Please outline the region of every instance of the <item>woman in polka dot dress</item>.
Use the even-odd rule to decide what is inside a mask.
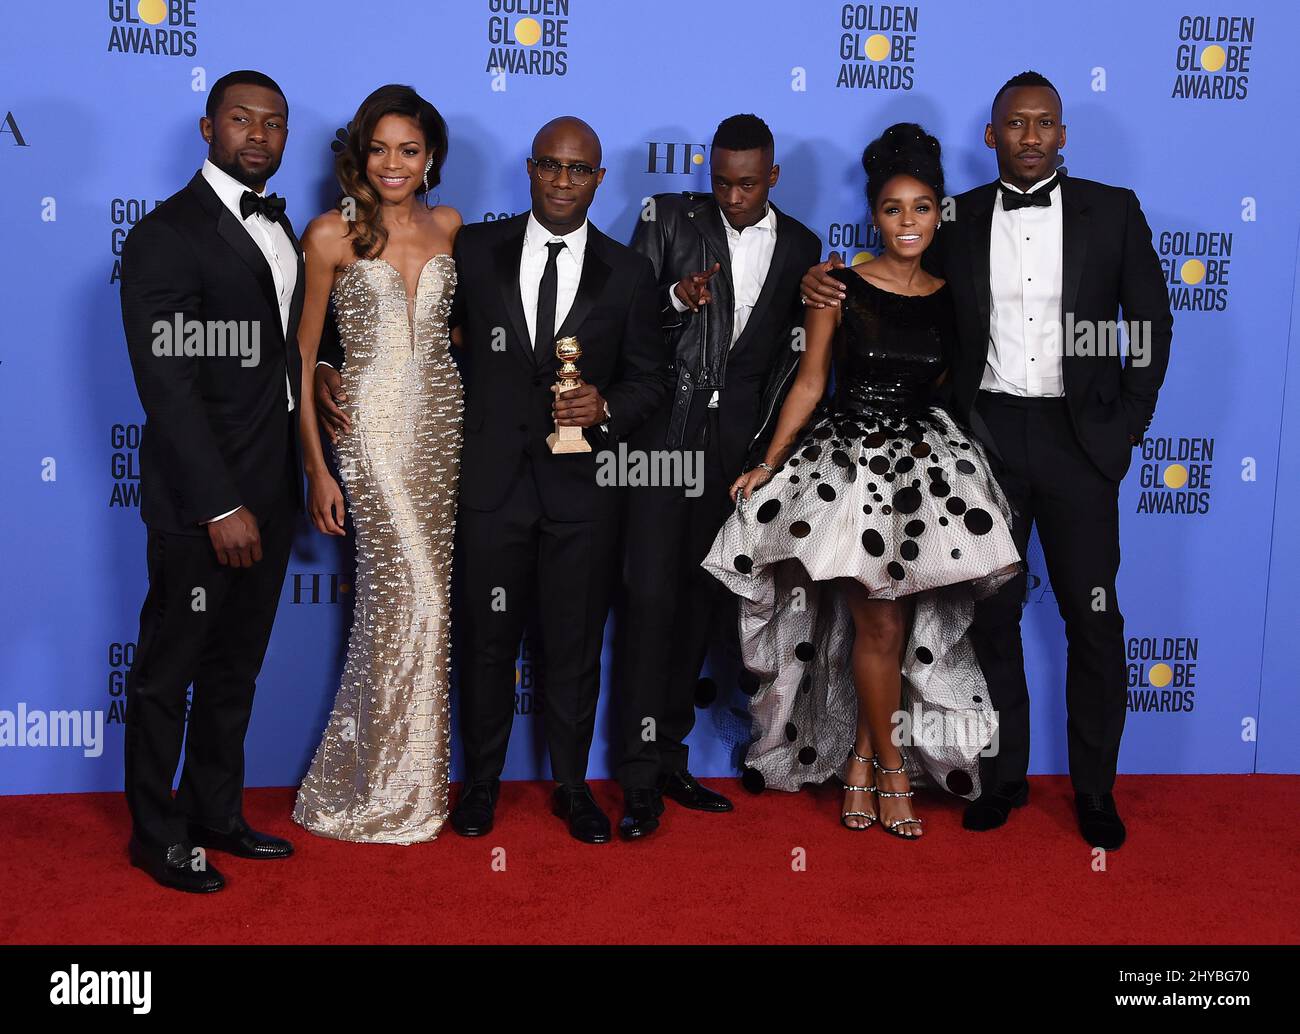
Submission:
[[[854,831],[878,824],[896,836],[915,840],[924,830],[912,807],[912,784],[931,783],[971,799],[979,793],[978,755],[996,747],[996,719],[967,635],[975,598],[996,590],[1021,564],[1009,530],[1010,510],[979,448],[932,399],[957,337],[947,286],[921,269],[920,258],[939,228],[943,183],[938,141],[913,124],[898,124],[864,152],[868,198],[884,251],[874,262],[836,270],[845,292],[839,309],[808,307],[804,352],[764,461],[731,486],[737,509],[719,533],[703,566],[741,598],[740,635],[745,664],[761,681],[751,705],[756,737],[747,754],[744,776],[748,787],[794,790],[838,774],[847,788],[840,821]],[[829,404],[822,402],[834,362],[836,391]]]

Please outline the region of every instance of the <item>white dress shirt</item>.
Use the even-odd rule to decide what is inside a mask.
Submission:
[[[280,223],[268,220],[258,212],[245,219],[240,211],[240,199],[245,192],[250,189],[205,159],[201,171],[203,176],[223,203],[237,218],[266,258],[271,271],[279,305],[283,335],[287,338],[290,309],[297,278],[297,256],[287,233]],[[286,366],[286,384],[288,408],[291,412],[294,407]],[[258,196],[265,196],[264,189]]]
[[[1059,180],[1050,187],[1051,204],[1005,211],[999,189],[993,209],[990,244],[990,288],[991,306],[987,357],[980,388],[1025,397],[1060,397],[1064,394],[1062,374],[1062,206]],[[1024,193],[1005,181],[1002,185],[1012,192]]]
[[[719,207],[728,245],[733,293],[733,319],[730,346],[734,345],[743,332],[760,294],[769,271],[776,241],[776,219],[774,210],[769,203],[763,217],[756,223],[741,230],[734,228]],[[678,312],[685,312],[689,306],[679,298],[674,285],[668,289],[671,303]],[[708,405],[710,409],[718,406],[718,392],[714,391]]]
[[[277,294],[283,334],[287,337],[290,310],[297,277],[297,260],[296,253],[286,231],[279,223],[268,220],[257,212],[244,219],[240,209],[240,200],[244,192],[250,189],[205,159],[201,169],[201,174],[223,203],[241,223],[268,262]],[[286,363],[286,394],[289,412],[294,408],[293,397]],[[235,513],[237,508],[202,523],[210,523]],[[259,196],[266,196],[263,190]]]
[[[558,235],[546,229],[530,210],[527,222],[519,272],[519,288],[531,346],[536,338],[537,311],[541,281],[549,254],[546,244],[557,241],[565,244],[565,248],[558,252],[556,257],[557,291],[554,328],[557,333],[572,307],[580,281],[588,233],[589,222],[585,219],[578,228],[565,235]],[[607,421],[611,415],[607,401],[603,407]],[[608,422],[601,425],[607,432]]]
[[[530,210],[527,222],[519,270],[519,288],[531,346],[536,338],[536,313],[540,290],[540,283],[548,258],[547,243],[554,241],[564,242],[565,248],[558,253],[556,261],[557,289],[555,316],[555,331],[559,330],[568,314],[576,295],[581,275],[589,224],[585,219],[580,227],[563,236],[555,234],[543,227]]]

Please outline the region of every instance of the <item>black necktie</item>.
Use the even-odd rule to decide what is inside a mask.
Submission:
[[[286,206],[285,200],[274,193],[262,197],[251,190],[247,190],[240,197],[240,208],[241,216],[245,219],[255,213],[260,213],[264,218],[273,223],[278,222],[284,214]]]
[[[1026,207],[1047,207],[1051,205],[1051,191],[1056,186],[1057,180],[1055,176],[1051,180],[1037,186],[1030,193],[1021,193],[1008,189],[1004,184],[1000,184],[1003,208],[1006,212]]]
[[[544,362],[549,355],[554,343],[558,285],[557,255],[565,246],[564,241],[552,241],[547,243],[548,255],[546,265],[540,281],[536,315],[534,346],[537,359]]]

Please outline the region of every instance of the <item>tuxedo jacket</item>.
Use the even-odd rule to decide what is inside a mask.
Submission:
[[[661,333],[655,276],[648,260],[589,225],[577,294],[555,337],[577,336],[583,355],[576,361],[583,380],[595,386],[607,401],[611,416],[604,431],[599,425],[583,430],[593,452],[553,455],[545,439],[555,428],[552,407],[559,363],[551,347],[536,355],[529,337],[519,289],[519,270],[527,221],[526,213],[505,220],[468,224],[460,230],[454,247],[458,280],[450,322],[462,331],[461,365],[465,387],[464,442],[460,478],[459,506],[488,511],[501,505],[528,458],[545,514],[553,520],[576,521],[616,516],[620,492],[597,482],[597,454],[627,437],[666,399],[671,385],[671,362]]]
[[[302,500],[296,407],[301,380],[301,363],[296,334],[302,307],[305,280],[302,251],[286,217],[282,223],[297,255],[297,279],[285,334],[271,269],[264,255],[237,217],[225,206],[200,173],[189,184],[142,218],[129,232],[123,246],[120,296],[124,329],[134,377],[146,418],[140,446],[141,517],[150,527],[164,532],[205,535],[204,521],[243,506],[261,520],[282,497],[293,456],[294,498]],[[155,354],[156,321],[175,327],[178,314],[182,320],[259,324],[259,362],[245,367],[238,356],[187,357]],[[286,371],[296,410],[288,411]]]
[[[1132,190],[1062,175],[1060,189],[1062,211],[1062,342],[1068,313],[1077,327],[1085,321],[1097,325],[1123,317],[1125,321],[1147,321],[1151,330],[1145,366],[1115,355],[1071,354],[1068,346],[1061,360],[1064,392],[1075,433],[1085,453],[1107,478],[1121,481],[1133,456],[1129,435],[1140,441],[1150,424],[1169,359],[1173,322],[1165,282],[1147,221]],[[947,281],[957,312],[958,342],[945,390],[952,413],[996,453],[996,447],[974,408],[990,345],[990,251],[992,220],[998,185],[995,181],[955,197],[955,218],[943,222],[926,257],[926,265]]]
[[[724,469],[730,477],[740,473],[749,454],[764,436],[769,437],[800,352],[791,347],[793,328],[803,323],[798,284],[805,270],[819,261],[822,243],[811,230],[770,203],[776,219],[775,245],[763,287],[742,333],[732,345],[734,294],[730,252],[723,217],[712,193],[655,194],[655,220],[639,220],[631,246],[649,258],[656,272],[661,322],[675,366],[675,384],[668,401],[636,436],[652,449],[678,449],[695,441],[689,427],[703,416],[714,389],[719,389],[718,430]],[[698,312],[678,312],[667,296],[672,286],[690,273],[708,271],[716,261],[721,268],[710,282],[711,301]]]

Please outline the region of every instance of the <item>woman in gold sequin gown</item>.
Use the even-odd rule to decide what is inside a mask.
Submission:
[[[332,299],[343,356],[341,405],[350,429],[335,437],[336,459],[356,537],[355,605],[341,684],[323,736],[297,798],[292,818],[313,833],[344,840],[404,844],[434,839],[446,818],[449,763],[450,580],[462,428],[462,386],[449,352],[448,317],[457,276],[450,249],[461,218],[449,207],[428,208],[421,197],[435,183],[446,151],[446,128],[436,110],[408,87],[389,85],[363,102],[335,166],[345,199],[355,200],[356,220],[331,211],[313,221],[304,238],[308,281],[299,341],[304,360],[303,431],[311,516],[319,531],[343,534],[344,498],[323,460],[311,382],[327,305]]]

